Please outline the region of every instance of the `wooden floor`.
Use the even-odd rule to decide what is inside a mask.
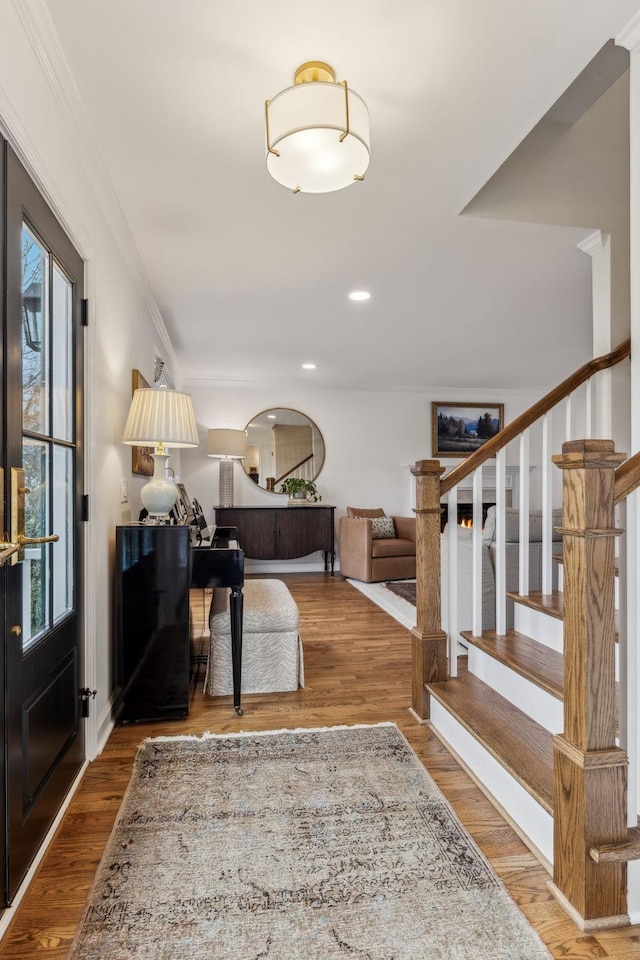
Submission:
[[[640,927],[594,935],[581,933],[564,914],[547,890],[548,875],[425,725],[420,727],[409,712],[411,683],[411,634],[339,576],[301,574],[283,576],[300,607],[307,687],[294,693],[244,696],[245,716],[235,717],[230,697],[214,698],[202,695],[202,674],[194,681],[190,717],[185,721],[117,727],[100,757],[91,764],[57,834],[0,945],[0,960],[64,959],[82,914],[86,897],[125,790],[137,745],[147,736],[324,726],[392,721],[402,730],[521,908],[558,960],[585,960],[591,958],[640,959]],[[192,598],[194,643],[197,649],[207,650],[203,621],[210,598],[194,592]]]

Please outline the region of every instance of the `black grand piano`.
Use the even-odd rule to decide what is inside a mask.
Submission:
[[[189,526],[149,525],[137,523],[116,527],[115,652],[116,695],[114,713],[117,722],[125,723],[185,717],[189,711],[190,659],[189,588],[228,588],[230,592],[234,710],[241,716],[241,684],[244,554],[239,545],[235,528],[217,527],[209,545],[192,546]]]
[[[196,546],[192,548],[192,563],[191,584],[192,588],[230,588],[230,616],[232,651],[233,689],[234,709],[238,715],[242,716],[241,699],[242,629],[243,615],[244,554],[239,546],[237,529],[233,527],[216,527],[209,546]]]

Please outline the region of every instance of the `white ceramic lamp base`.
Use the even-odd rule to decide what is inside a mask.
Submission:
[[[170,455],[157,453],[152,455],[154,462],[154,473],[152,479],[141,489],[140,498],[150,517],[155,518],[166,518],[169,512],[176,502],[177,498],[177,489],[175,484],[166,478],[166,465]]]

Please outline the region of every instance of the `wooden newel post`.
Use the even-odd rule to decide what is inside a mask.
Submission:
[[[624,841],[627,835],[626,812],[627,755],[615,745],[615,542],[614,491],[615,469],[626,457],[616,453],[612,440],[580,440],[563,443],[563,454],[552,457],[563,473],[564,642],[564,733],[554,737],[554,893],[584,929],[619,922],[626,914],[626,864],[617,862],[595,863],[588,853],[592,846]]]
[[[441,526],[440,477],[444,470],[438,460],[418,460],[411,471],[416,479],[416,545],[416,607],[417,623],[413,631],[412,661],[413,665],[412,708],[421,721],[429,718],[429,699],[424,687],[425,683],[446,680],[448,676],[447,655],[447,634],[441,630]]]

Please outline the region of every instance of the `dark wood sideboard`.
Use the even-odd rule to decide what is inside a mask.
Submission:
[[[303,557],[317,551],[324,551],[324,568],[334,573],[335,550],[334,543],[334,520],[335,506],[323,505],[313,505],[297,506],[291,505],[283,508],[260,507],[215,507],[215,525],[236,526],[245,557],[258,560],[288,560]]]

